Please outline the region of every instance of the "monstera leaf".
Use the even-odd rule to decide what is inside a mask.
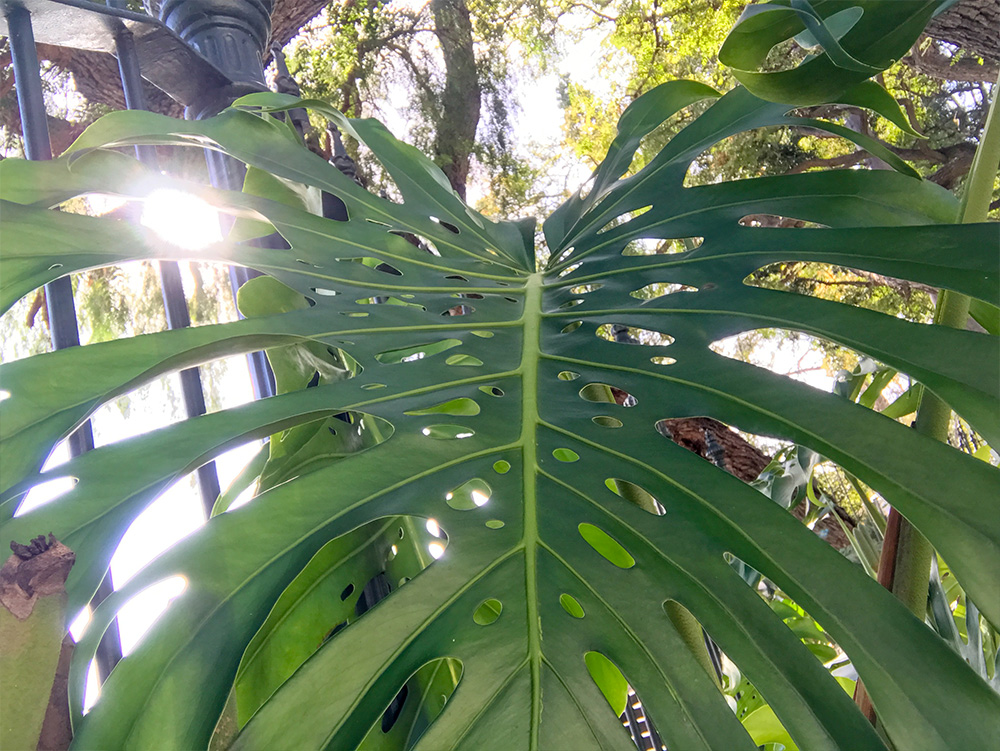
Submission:
[[[887,744],[793,630],[740,577],[730,562],[745,562],[777,584],[850,656],[873,699],[885,737],[897,748],[986,748],[1000,733],[1000,699],[944,642],[872,580],[764,495],[663,437],[655,426],[662,419],[706,415],[751,432],[795,441],[838,463],[883,495],[926,534],[988,619],[999,623],[1000,515],[983,512],[998,486],[996,469],[856,404],[715,353],[712,342],[758,327],[798,330],[852,348],[925,384],[993,441],[998,440],[998,348],[995,336],[914,323],[828,301],[746,285],[748,274],[776,262],[816,261],[910,280],[997,301],[996,225],[953,225],[958,206],[948,193],[907,173],[844,170],[684,187],[691,160],[741,130],[804,122],[739,88],[720,98],[637,173],[625,176],[642,138],[684,107],[717,94],[698,83],[672,82],[630,105],[607,157],[591,183],[543,224],[550,261],[539,269],[530,225],[492,222],[462,204],[433,164],[372,120],[347,120],[324,104],[256,94],[209,121],[180,122],[146,113],[113,113],[90,128],[66,157],[46,165],[4,161],[4,305],[63,273],[132,259],[182,256],[129,224],[49,210],[72,195],[103,191],[138,199],[167,181],[108,148],[141,142],[213,147],[279,179],[252,181],[263,195],[201,190],[220,209],[275,229],[288,249],[220,242],[201,256],[256,268],[270,276],[240,294],[248,319],[67,350],[2,365],[3,542],[51,531],[78,556],[68,586],[72,612],[90,600],[129,521],[171,483],[232,446],[273,435],[261,492],[246,506],[217,515],[103,602],[75,653],[75,741],[79,748],[191,748],[206,746],[228,701],[239,719],[234,748],[627,749],[633,745],[617,716],[631,685],[669,749],[754,749],[751,740],[693,647],[704,629],[755,687],[800,749],[883,749]],[[198,417],[90,452],[50,471],[38,471],[49,448],[101,404],[162,373],[223,356],[267,348],[285,393],[238,408]],[[97,707],[81,718],[82,676],[104,629],[130,596],[174,575],[186,579],[186,590],[105,683]],[[301,146],[271,111],[310,106],[371,149],[398,188],[398,202],[373,196]],[[48,505],[14,518],[19,499],[34,485],[64,475],[77,479],[74,488]],[[325,191],[345,203],[347,221],[326,220],[303,209],[292,183]],[[763,213],[805,220],[809,229],[771,229],[739,221]]]

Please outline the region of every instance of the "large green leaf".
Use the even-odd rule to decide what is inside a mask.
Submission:
[[[291,246],[280,251],[223,243],[205,250],[206,257],[253,266],[274,278],[246,290],[240,302],[257,316],[233,325],[161,333],[3,365],[4,519],[0,542],[44,526],[78,551],[68,593],[78,607],[91,596],[127,523],[172,481],[235,444],[273,435],[264,489],[249,505],[214,517],[103,602],[76,653],[75,707],[79,711],[83,671],[111,617],[134,593],[169,576],[184,576],[188,588],[135,651],[114,670],[95,709],[75,723],[79,748],[204,748],[235,684],[242,748],[629,748],[631,742],[608,703],[620,670],[671,749],[755,747],[667,615],[679,604],[694,616],[755,686],[799,748],[884,748],[884,742],[800,639],[727,563],[733,555],[778,584],[849,654],[875,704],[884,732],[898,748],[982,748],[1000,733],[1000,699],[952,650],[878,585],[765,496],[657,433],[663,418],[709,415],[748,431],[789,439],[837,462],[885,497],[928,536],[988,619],[999,622],[1000,516],[982,510],[998,488],[995,469],[865,408],[712,352],[711,342],[757,327],[799,330],[850,347],[917,379],[996,441],[1000,350],[993,336],[912,323],[835,303],[747,286],[743,279],[767,264],[808,259],[949,288],[993,304],[999,296],[995,225],[953,226],[957,202],[937,186],[900,173],[845,171],[682,187],[694,157],[741,130],[796,122],[782,106],[759,101],[740,88],[721,98],[635,175],[621,177],[642,137],[679,108],[713,92],[676,82],[636,100],[591,190],[568,201],[543,227],[553,262],[538,271],[519,225],[491,222],[462,205],[432,163],[371,120],[348,120],[319,102],[306,102],[373,150],[396,183],[403,203],[376,198],[289,138],[287,128],[259,108],[302,106],[287,97],[255,95],[210,121],[179,122],[146,113],[116,113],[91,126],[67,157],[47,165],[0,163],[19,182],[4,208],[19,266],[11,299],[58,273],[127,259],[176,255],[142,233],[87,217],[58,217],[44,209],[89,189],[143,197],[151,177],[114,181],[100,149],[144,141],[213,146],[279,178],[326,190],[344,201],[351,219],[338,223],[260,196],[205,190],[211,201],[240,216],[267,220]],[[287,389],[316,385],[99,449],[41,474],[45,451],[107,400],[160,373],[216,357],[267,347]],[[398,518],[435,520],[448,538],[445,554],[358,618],[350,615],[351,596],[328,601],[390,564],[385,546]],[[20,517],[12,512],[28,486],[59,476],[79,478],[64,497]],[[656,347],[613,342],[599,335],[608,323],[664,334]],[[754,213],[792,216],[822,227],[768,230],[739,223]],[[687,252],[632,255],[635,244],[687,238]],[[69,253],[77,227],[93,227],[102,244],[92,252]],[[696,288],[646,301],[630,294],[653,283]],[[632,408],[616,404],[607,385],[635,396]],[[657,504],[637,505],[638,489],[656,497]],[[406,697],[394,723],[385,710]],[[43,228],[50,243],[24,241]],[[417,236],[434,254],[401,236]]]
[[[719,61],[731,67],[739,81],[760,97],[773,101],[792,102],[802,105],[817,104],[849,92],[859,97],[855,104],[872,107],[877,98],[885,101],[889,109],[879,111],[907,130],[905,119],[895,102],[866,79],[887,68],[907,53],[932,16],[952,5],[956,0],[770,0],[749,5],[719,51]],[[787,70],[763,72],[756,69],[762,67],[772,47],[793,38],[812,53],[798,66]]]

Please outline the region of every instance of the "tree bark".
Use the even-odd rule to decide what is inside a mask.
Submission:
[[[960,0],[957,4],[941,15],[931,20],[927,27],[927,34],[933,38],[951,43],[970,53],[977,55],[993,63],[1000,63],[1000,2],[996,0]]]
[[[922,42],[928,38],[923,35],[908,55],[901,60],[919,72],[937,79],[973,82],[995,81],[1000,70],[1000,65],[986,58],[981,64],[976,58],[964,56],[957,60],[945,55],[933,44],[922,49]]]
[[[479,120],[482,95],[474,51],[470,13],[464,0],[432,0],[431,9],[435,24],[435,32],[442,50],[446,71],[444,89],[440,98],[440,108],[433,149],[434,158],[445,173],[452,187],[464,201],[472,151]]]
[[[754,481],[769,463],[770,458],[723,423],[709,417],[691,417],[662,420],[657,424],[657,429],[661,434],[747,483]],[[839,523],[831,514],[827,514],[814,525],[814,531],[839,551],[851,545]],[[846,512],[837,505],[834,510],[849,528],[854,528],[855,522]],[[801,520],[806,512],[806,504],[801,502],[791,510],[792,515]]]

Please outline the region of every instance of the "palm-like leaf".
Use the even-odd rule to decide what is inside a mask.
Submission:
[[[292,247],[280,251],[222,244],[211,255],[263,270],[295,293],[266,282],[253,304],[262,315],[234,324],[175,331],[46,355],[3,366],[4,541],[51,530],[78,554],[68,587],[75,607],[90,599],[129,520],[170,483],[228,447],[297,426],[309,456],[330,458],[287,473],[246,507],[221,515],[162,556],[101,606],[75,657],[79,676],[114,611],[138,590],[171,575],[185,576],[188,588],[138,649],[115,669],[96,708],[76,725],[79,747],[187,748],[206,744],[235,682],[242,720],[261,704],[235,741],[238,748],[377,748],[380,716],[410,677],[423,687],[423,726],[414,718],[396,748],[418,741],[422,748],[629,748],[631,743],[588,670],[604,655],[625,674],[671,749],[754,747],[666,613],[678,603],[696,618],[764,695],[800,748],[883,748],[883,742],[835,680],[726,561],[734,555],[779,584],[833,636],[855,664],[896,747],[980,748],[998,733],[999,698],[935,635],[864,574],[761,494],[659,435],[654,425],[663,418],[708,414],[746,430],[796,441],[839,463],[878,491],[927,534],[987,617],[999,622],[1000,518],[981,509],[997,487],[995,469],[864,408],[717,354],[708,345],[733,333],[770,326],[804,331],[858,350],[918,379],[994,440],[997,436],[997,338],[907,322],[848,306],[744,285],[747,274],[777,261],[819,261],[900,277],[994,301],[998,291],[995,226],[948,226],[957,206],[947,193],[905,174],[840,171],[683,188],[684,175],[697,154],[741,130],[789,123],[786,109],[734,90],[681,132],[638,174],[622,178],[642,137],[678,110],[712,93],[695,84],[675,82],[634,102],[588,195],[572,199],[544,224],[553,263],[536,272],[531,242],[515,224],[493,224],[460,203],[431,163],[373,121],[349,121],[319,103],[309,103],[372,149],[400,188],[401,205],[372,196],[289,138],[287,127],[254,108],[292,105],[284,97],[254,96],[212,120],[182,123],[143,113],[113,114],[89,129],[67,159],[47,165],[6,162],[4,303],[69,270],[171,253],[136,229],[87,217],[54,214],[46,208],[83,191],[142,192],[118,176],[125,159],[94,149],[143,141],[211,145],[273,175],[328,191],[345,201],[351,220],[331,222],[289,205],[243,194],[211,193],[227,209],[264,216]],[[161,372],[264,346],[305,379],[329,366],[318,386],[198,418],[89,453],[47,473],[36,473],[48,447],[106,400]],[[353,615],[357,591],[386,564],[386,536],[412,538],[424,518],[437,520],[449,539],[446,554],[354,624],[324,640],[334,626]],[[74,489],[48,506],[12,519],[19,497],[34,483],[65,474],[79,479]],[[333,416],[347,411],[391,437],[348,454]],[[672,255],[621,255],[632,240],[703,237],[700,247]],[[607,341],[596,334],[607,323],[661,332],[670,345],[644,346]],[[825,228],[796,230],[744,227],[741,217],[763,213],[801,218]],[[629,293],[661,282],[697,288],[645,301]],[[657,499],[659,507],[611,490],[631,482]],[[628,409],[608,398],[610,385],[638,400]],[[485,505],[462,501],[474,478]],[[434,256],[399,235],[410,232],[434,246]],[[345,352],[361,366],[350,376]]]

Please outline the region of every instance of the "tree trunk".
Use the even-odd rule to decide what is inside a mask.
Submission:
[[[452,187],[464,200],[472,150],[479,120],[482,94],[475,57],[469,9],[464,0],[432,0],[431,9],[434,17],[435,29],[443,54],[446,70],[444,90],[441,95],[433,153],[435,160],[445,173]]]
[[[926,29],[928,36],[956,45],[968,53],[975,54],[992,63],[1000,62],[1000,2],[996,0],[960,0],[957,4],[930,22]]]
[[[692,417],[662,420],[657,425],[657,429],[661,434],[747,483],[754,481],[770,461],[768,457],[723,423],[709,417]],[[850,544],[839,523],[831,514],[827,514],[814,525],[814,531],[838,550],[846,549]],[[850,529],[856,525],[854,521],[840,506],[835,506],[835,511]],[[804,516],[807,505],[802,501],[790,511],[800,521]]]

